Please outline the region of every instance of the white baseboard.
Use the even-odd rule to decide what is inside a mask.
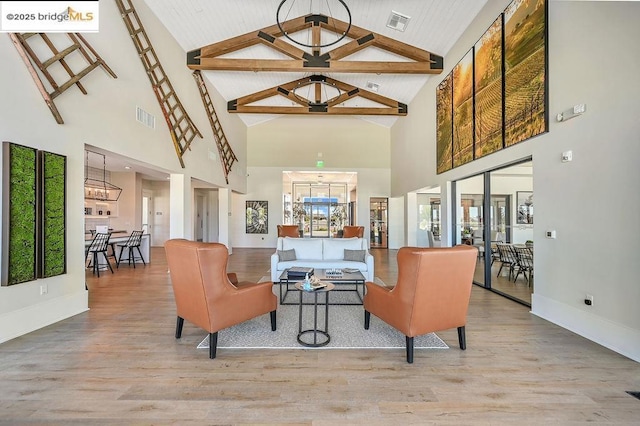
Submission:
[[[614,351],[640,363],[640,331],[603,318],[574,307],[534,293],[532,297],[532,308],[531,313]]]
[[[88,310],[88,291],[80,291],[72,294],[54,298],[43,302],[1,315],[0,316],[0,343],[2,343],[52,324]]]

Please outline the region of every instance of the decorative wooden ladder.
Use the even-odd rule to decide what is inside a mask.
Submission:
[[[203,137],[185,110],[161,64],[147,35],[131,0],[115,0],[119,10],[147,74],[168,126],[175,149],[181,166],[185,167],[183,156],[196,136]]]
[[[217,115],[207,88],[201,74],[201,70],[194,70],[193,75],[196,82],[211,125],[223,168],[225,176],[226,183],[229,184],[228,176],[231,170],[232,165],[237,159],[225,135],[222,127]]]
[[[50,36],[44,33],[11,33],[9,35],[30,73],[40,92],[58,124],[64,124],[64,121],[54,102],[55,98],[74,85],[86,96],[87,92],[80,80],[90,72],[99,66],[114,78],[118,77],[81,35],[77,33],[66,33],[71,44],[62,50],[58,50]],[[77,51],[85,59],[88,64],[85,68],[76,73],[64,58]],[[61,84],[56,81],[50,67],[59,63],[69,76],[69,80]],[[42,41],[53,55],[47,59],[39,59],[37,52],[43,51]],[[36,68],[44,76],[51,87],[51,92],[46,88]]]

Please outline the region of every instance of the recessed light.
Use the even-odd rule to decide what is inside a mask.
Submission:
[[[130,170],[132,168],[129,166],[125,166],[123,167],[127,170]]]

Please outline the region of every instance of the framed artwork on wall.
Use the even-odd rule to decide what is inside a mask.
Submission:
[[[54,276],[66,273],[66,156],[39,150],[9,142],[3,142],[2,184],[3,188],[2,213],[2,240],[1,285],[7,286]]]
[[[495,21],[475,45],[474,69],[475,127],[475,158],[480,158],[503,148],[502,91],[503,74],[502,69],[502,14]]]
[[[504,15],[505,41],[504,45],[505,73],[505,145],[509,146],[547,131],[546,92],[546,0],[525,1],[521,0],[514,0],[505,10]]]
[[[473,160],[473,138],[474,134],[473,129],[473,47],[453,69],[453,168],[467,163]]]
[[[517,218],[517,224],[533,224],[533,192],[529,191],[517,191],[516,194]]]
[[[8,286],[35,280],[37,276],[37,265],[38,199],[38,184],[37,149],[8,142],[3,142],[3,150],[2,181],[3,186],[2,215],[2,275],[1,282],[3,286]]]
[[[66,224],[66,157],[64,156],[44,151],[39,151],[40,161],[40,182],[39,189],[41,217],[39,235],[39,254],[40,258],[38,276],[44,278],[59,275],[66,273],[66,236],[65,232]]]
[[[454,66],[452,71],[436,88],[436,170],[438,174],[442,173],[548,131],[548,83],[547,79],[548,59],[548,0],[513,0],[463,58]],[[448,149],[449,133],[451,133],[452,157],[449,167]],[[446,115],[450,109],[451,117]]]
[[[452,98],[453,76],[451,72],[439,85],[437,91],[437,155],[437,173],[441,173],[452,169],[452,133],[453,129],[452,122]]]
[[[268,201],[246,201],[246,234],[268,234]]]

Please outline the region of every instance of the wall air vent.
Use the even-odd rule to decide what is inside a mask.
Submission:
[[[151,114],[141,108],[137,106],[136,107],[136,120],[139,122],[152,129],[155,129],[155,117]]]
[[[404,32],[408,24],[410,17],[406,15],[399,13],[395,11],[392,11],[387,22],[387,27],[403,32]]]

